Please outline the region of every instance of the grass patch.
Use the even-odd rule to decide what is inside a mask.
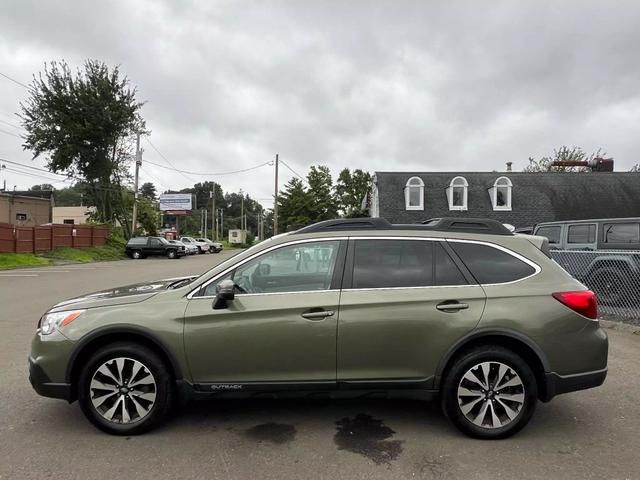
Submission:
[[[51,260],[32,254],[1,253],[0,254],[0,270],[21,267],[49,265]]]
[[[64,260],[84,263],[100,261],[120,260],[125,258],[124,249],[110,245],[104,245],[106,246],[73,248],[66,247],[58,248],[44,254],[47,258],[59,260]]]

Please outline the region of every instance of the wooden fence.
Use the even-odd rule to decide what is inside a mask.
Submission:
[[[0,253],[35,253],[48,251],[60,247],[68,247],[75,248],[80,247],[101,246],[105,244],[109,233],[108,227],[103,225],[72,225],[62,224],[44,225],[33,227],[24,227],[0,223]]]

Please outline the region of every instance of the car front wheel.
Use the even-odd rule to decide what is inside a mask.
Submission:
[[[143,433],[155,427],[166,419],[170,411],[173,395],[172,380],[162,360],[152,351],[140,345],[121,343],[114,343],[98,350],[90,359],[80,375],[78,387],[78,397],[81,408],[86,417],[99,429],[115,435],[133,435]]]
[[[489,345],[472,349],[455,360],[444,381],[442,396],[443,411],[456,427],[469,436],[484,439],[494,439],[505,438],[516,433],[528,423],[534,413],[537,401],[537,383],[532,370],[524,360],[510,350],[499,346]]]
[[[167,253],[167,258],[171,259],[175,259],[177,256],[176,251],[174,250],[169,250]]]

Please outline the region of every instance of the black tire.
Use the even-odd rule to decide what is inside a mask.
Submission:
[[[538,397],[537,383],[534,374],[528,364],[519,356],[512,351],[500,346],[492,345],[487,345],[473,348],[455,359],[443,382],[442,395],[442,407],[445,414],[456,427],[464,433],[474,438],[487,439],[499,439],[508,437],[518,432],[529,422],[535,410]],[[522,385],[524,402],[518,408],[517,403],[509,400],[498,401],[494,395],[494,386],[492,382],[496,380],[495,372],[500,368],[499,363],[511,369],[503,378],[516,378],[510,375],[515,372]],[[483,363],[490,363],[489,386],[485,396],[469,397],[463,396],[459,402],[458,386],[468,385],[463,378],[468,372]],[[484,425],[480,427],[470,419],[463,412],[460,402],[464,401],[465,408],[476,400],[480,399],[468,414],[473,417],[480,414],[485,403],[485,398],[489,399],[489,407],[486,411],[487,415],[474,419]],[[488,423],[493,423],[492,415],[494,411],[499,418],[497,423],[504,426],[493,427]],[[506,409],[502,406],[506,403],[512,413],[518,411],[510,421]],[[510,392],[503,387],[502,393]],[[514,392],[522,395],[518,389]],[[511,389],[521,387],[505,387]],[[503,386],[504,380],[499,383]]]
[[[177,258],[177,252],[174,250],[171,250],[167,251],[167,258],[169,259],[173,259]]]
[[[102,347],[93,354],[80,374],[77,387],[78,398],[81,409],[90,422],[99,429],[105,432],[116,435],[135,435],[144,433],[156,427],[165,421],[171,410],[174,397],[174,381],[165,364],[158,355],[146,347],[134,343],[118,342]],[[125,358],[132,366],[134,361],[139,362],[151,374],[155,384],[155,401],[143,417],[128,423],[109,420],[102,415],[93,404],[92,396],[99,396],[101,392],[91,388],[91,383],[98,370],[106,363],[117,358]],[[135,405],[127,397],[126,401],[133,413]],[[140,378],[140,371],[135,378]],[[114,395],[121,396],[120,391]],[[119,407],[115,410],[120,413]],[[125,369],[129,366],[125,363]]]
[[[131,252],[131,258],[135,260],[145,258],[140,250],[135,250]]]

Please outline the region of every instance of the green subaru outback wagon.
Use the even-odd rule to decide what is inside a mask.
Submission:
[[[327,220],[265,241],[237,255],[199,276],[133,285],[74,298],[55,305],[40,318],[29,359],[31,385],[41,395],[78,402],[85,415],[97,427],[109,433],[127,435],[145,432],[165,421],[173,405],[192,398],[274,395],[280,393],[307,395],[323,392],[334,397],[377,393],[439,399],[445,414],[458,429],[476,438],[506,438],[524,427],[533,415],[538,400],[546,402],[558,394],[599,386],[607,375],[608,339],[598,323],[595,295],[549,258],[546,238],[513,234],[499,222],[479,219],[437,219],[417,225],[393,225],[381,218]]]

